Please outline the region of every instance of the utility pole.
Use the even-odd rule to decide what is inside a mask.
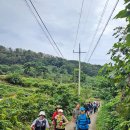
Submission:
[[[80,84],[81,72],[81,62],[80,64],[81,60],[81,53],[87,53],[85,52],[81,52],[80,45],[79,43],[79,52],[75,52],[73,49],[73,53],[78,53],[79,55],[79,75],[78,80],[79,78],[78,91],[78,96],[80,96]]]
[[[62,84],[62,74],[60,74],[60,79],[61,77],[60,81],[60,84]]]

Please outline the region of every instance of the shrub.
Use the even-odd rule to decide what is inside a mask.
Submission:
[[[12,74],[6,77],[6,81],[7,81],[12,84],[18,85],[22,85],[23,83],[22,84],[22,80],[20,76],[21,75],[16,74]]]

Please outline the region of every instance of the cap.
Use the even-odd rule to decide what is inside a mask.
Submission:
[[[61,109],[59,109],[58,112],[63,112],[63,110]]]
[[[40,111],[39,116],[43,115],[44,116],[45,116],[45,112],[44,111]]]
[[[85,108],[83,107],[80,108],[81,111],[85,111]]]
[[[59,105],[57,105],[56,108],[61,108],[61,106]]]

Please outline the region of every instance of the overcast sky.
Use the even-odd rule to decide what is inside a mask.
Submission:
[[[34,17],[27,6],[24,0],[0,0],[0,45],[4,45],[5,47],[18,48],[29,49],[37,52],[41,52],[57,56],[57,54],[43,33],[41,29],[37,23]],[[73,54],[74,45],[79,17],[82,0],[32,0],[51,34],[53,38],[56,42],[60,49],[66,59],[73,59],[78,60],[78,54]],[[88,52],[89,47],[98,22],[105,4],[106,0],[84,0],[83,13],[82,12],[81,22],[79,30],[79,34],[77,38],[77,43],[74,51],[78,51],[78,43],[80,42],[81,46],[81,50]],[[100,42],[93,55],[89,63],[95,64],[99,64],[103,65],[105,63],[109,61],[110,56],[106,55],[109,50],[116,41],[112,36],[113,30],[116,26],[120,26],[126,24],[121,20],[115,20],[111,19]],[[111,12],[117,0],[109,0],[109,3],[102,21],[98,34],[95,39],[95,41],[91,48],[92,50]],[[123,0],[120,1],[116,9],[112,18],[123,8]],[[92,52],[85,54],[81,56],[82,61],[86,61],[91,53]]]

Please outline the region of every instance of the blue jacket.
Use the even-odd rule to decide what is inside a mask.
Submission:
[[[80,114],[77,121],[77,127],[81,129],[82,130],[88,129],[89,127],[89,125],[87,125],[91,123],[89,116],[88,118],[86,114]]]

